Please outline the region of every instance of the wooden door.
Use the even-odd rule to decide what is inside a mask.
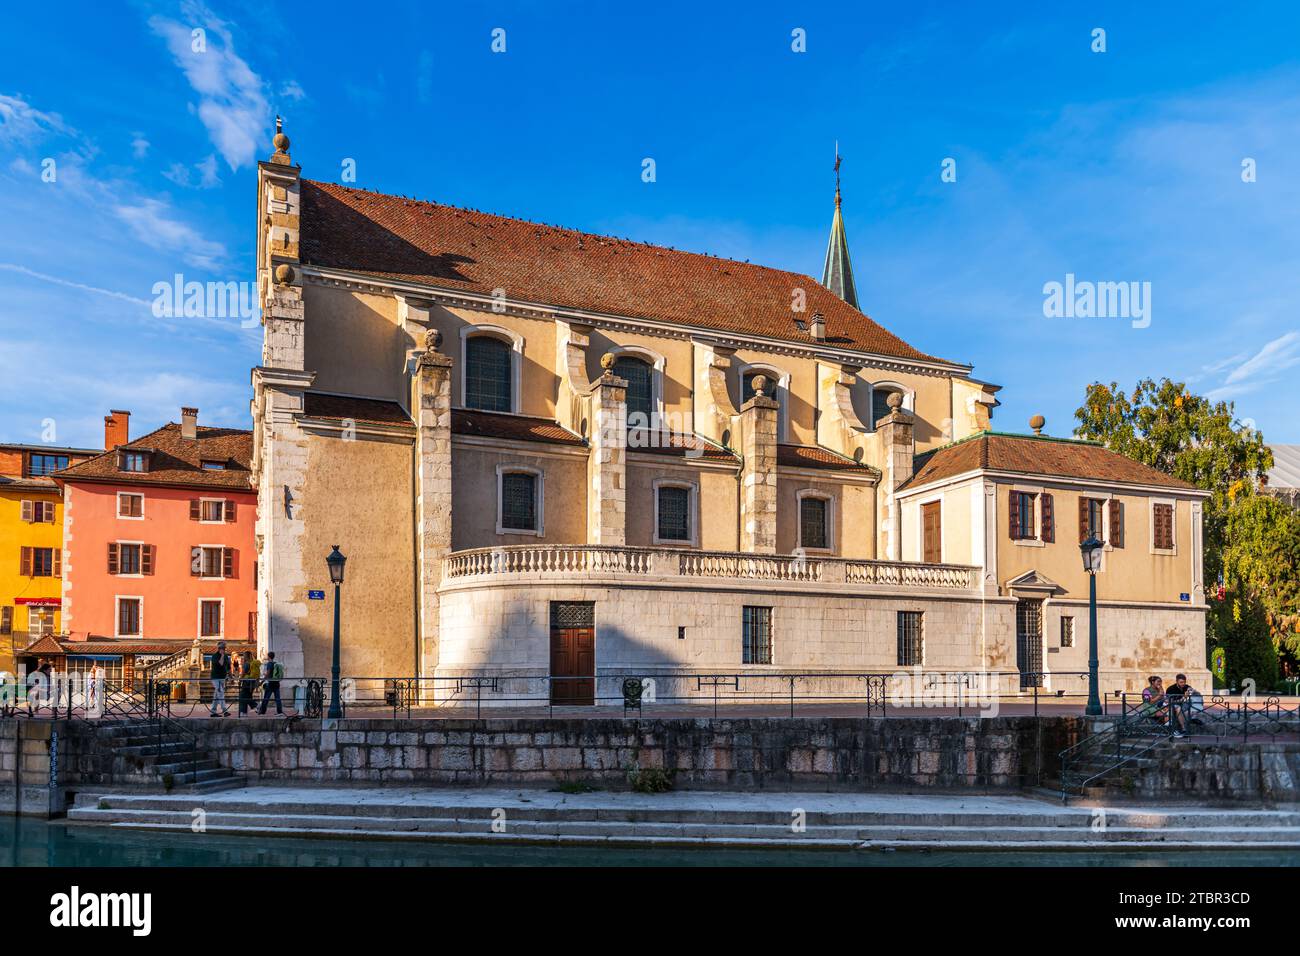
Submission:
[[[941,502],[935,501],[921,506],[923,537],[923,562],[928,563],[942,563],[942,549]]]
[[[595,655],[594,604],[589,602],[552,602],[551,610],[550,651],[551,703],[566,705],[593,705],[595,694]]]

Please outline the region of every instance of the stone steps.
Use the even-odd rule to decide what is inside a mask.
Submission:
[[[1051,849],[1180,847],[1210,849],[1300,849],[1300,811],[1178,811],[1158,813],[1108,808],[1105,829],[1093,829],[1093,811],[1059,811],[1047,804],[1030,812],[985,812],[807,811],[803,832],[792,830],[792,814],[739,805],[734,809],[672,807],[673,795],[666,795],[661,805],[622,805],[618,794],[605,794],[604,806],[563,805],[563,798],[548,794],[550,805],[509,804],[500,818],[490,800],[468,807],[465,801],[439,800],[435,791],[419,802],[313,800],[308,790],[297,800],[263,801],[255,788],[217,797],[140,794],[80,794],[67,819],[78,824],[183,831],[191,831],[196,807],[205,810],[205,832],[214,833],[444,841],[483,840],[704,844],[933,849]],[[808,794],[787,794],[789,807],[799,807]],[[504,824],[504,832],[492,831],[498,816]]]

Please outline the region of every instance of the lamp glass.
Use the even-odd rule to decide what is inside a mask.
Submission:
[[[1085,571],[1092,574],[1100,570],[1104,548],[1104,543],[1091,534],[1088,539],[1080,544],[1080,548]]]
[[[326,560],[330,575],[331,582],[335,584],[342,584],[344,577],[344,570],[346,559],[341,553],[337,545],[334,545],[332,552],[328,555]]]

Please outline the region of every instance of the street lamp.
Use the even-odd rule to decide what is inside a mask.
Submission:
[[[1099,716],[1103,713],[1099,694],[1096,573],[1100,570],[1105,544],[1092,533],[1079,545],[1085,570],[1089,574],[1090,588],[1089,686],[1088,701],[1084,712],[1088,716]]]
[[[332,551],[326,559],[331,581],[334,585],[333,653],[331,675],[331,698],[327,716],[331,719],[340,719],[343,715],[340,699],[340,587],[343,581],[346,559],[339,550],[338,545],[334,545]]]

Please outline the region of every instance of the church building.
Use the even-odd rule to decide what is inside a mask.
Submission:
[[[259,165],[257,272],[264,330],[261,364],[252,370],[259,648],[274,650],[292,678],[329,673],[334,612],[326,557],[337,544],[347,560],[341,600],[342,673],[358,679],[419,677],[426,702],[456,702],[474,677],[497,679],[485,703],[519,697],[575,704],[617,697],[624,676],[652,677],[666,697],[698,691],[697,674],[753,675],[761,694],[764,674],[826,674],[826,692],[861,693],[860,681],[828,675],[987,673],[1007,693],[1037,687],[1078,693],[1087,661],[1088,581],[1077,544],[1092,533],[1107,542],[1098,582],[1103,691],[1141,688],[1149,673],[1183,671],[1206,687],[1200,490],[1085,441],[992,431],[999,387],[974,378],[971,366],[920,351],[866,315],[853,277],[838,185],[823,278],[303,178],[279,129],[272,157]]]

